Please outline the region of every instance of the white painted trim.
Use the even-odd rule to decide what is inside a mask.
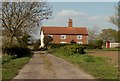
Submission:
[[[49,35],[47,36],[53,37],[53,35]]]
[[[82,39],[82,35],[78,35],[77,34],[77,39],[81,40],[79,39]],[[79,38],[78,39],[79,36],[81,37]]]
[[[66,39],[66,35],[60,35],[61,40],[62,39]],[[64,38],[61,37],[64,36]]]
[[[41,47],[44,47],[44,34],[42,29],[41,32]]]
[[[110,48],[119,47],[120,47],[120,43],[110,43]]]
[[[84,44],[81,42],[76,42],[79,44]]]
[[[111,47],[111,42],[110,44],[110,49]]]
[[[67,43],[65,42],[59,42],[62,44]]]
[[[87,43],[88,45],[88,36],[86,36]]]
[[[106,44],[106,49],[107,47],[107,42]]]

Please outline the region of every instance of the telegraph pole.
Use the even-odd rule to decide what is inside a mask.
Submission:
[[[120,31],[120,0],[118,3],[118,31]],[[120,57],[119,48],[118,51],[118,79],[120,79]],[[120,35],[120,32],[118,32],[118,43],[120,43],[120,37],[119,39]]]

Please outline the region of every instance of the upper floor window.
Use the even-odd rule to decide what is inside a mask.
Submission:
[[[77,35],[77,39],[82,39],[82,35]]]
[[[53,35],[49,35],[47,36],[53,37]]]
[[[61,35],[61,37],[60,35],[61,39],[66,39],[66,35]]]

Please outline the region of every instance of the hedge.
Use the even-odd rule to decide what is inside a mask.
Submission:
[[[26,55],[31,54],[30,49],[26,47],[24,47],[17,45],[7,45],[9,46],[4,46],[2,49],[4,55],[5,53],[9,55],[14,56],[20,58],[18,57],[28,56]]]
[[[101,49],[102,46],[98,44],[74,44],[74,46],[76,45],[85,49]],[[65,46],[71,45],[71,44],[49,44],[49,46],[48,46],[49,48],[59,48]],[[73,44],[72,44],[73,45]]]
[[[68,46],[68,45],[61,47],[61,49],[65,50],[71,55],[76,53],[80,54],[84,54],[85,53],[84,49],[86,49],[84,47],[79,45],[80,44],[72,44]]]

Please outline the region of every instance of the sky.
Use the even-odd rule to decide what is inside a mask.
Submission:
[[[42,26],[60,26],[67,27],[68,23],[68,19],[73,19],[73,26],[76,27],[85,27],[89,30],[95,29],[101,31],[103,29],[112,28],[117,30],[117,26],[116,26],[113,24],[109,22],[110,18],[110,16],[114,15],[116,11],[115,8],[115,6],[117,6],[119,0],[43,0],[42,1],[46,1],[52,6],[53,14],[51,18],[49,19],[43,20],[42,22]],[[29,1],[27,2],[34,1],[41,1],[41,0],[12,0],[13,1]],[[40,34],[39,33],[35,35],[36,38],[40,38]],[[2,0],[3,2],[6,1],[6,0]],[[39,29],[38,30],[40,33]],[[7,0],[8,1],[10,0]]]
[[[45,1],[52,2],[118,2],[120,0],[47,0]]]
[[[116,11],[115,9],[115,5],[116,7],[118,2],[117,1],[117,0],[116,1],[116,2],[112,2],[113,1],[111,0],[111,2],[94,2],[95,1],[91,2],[49,2],[50,5],[52,5],[53,12],[53,16],[49,19],[45,20],[42,22],[43,26],[63,26],[67,27],[68,21],[68,19],[73,19],[73,26],[76,27],[85,27],[89,29],[93,29],[98,28],[100,30],[110,28],[117,29],[117,27],[113,24],[109,22],[109,20],[110,16],[114,15]],[[105,1],[107,0],[103,0]]]

